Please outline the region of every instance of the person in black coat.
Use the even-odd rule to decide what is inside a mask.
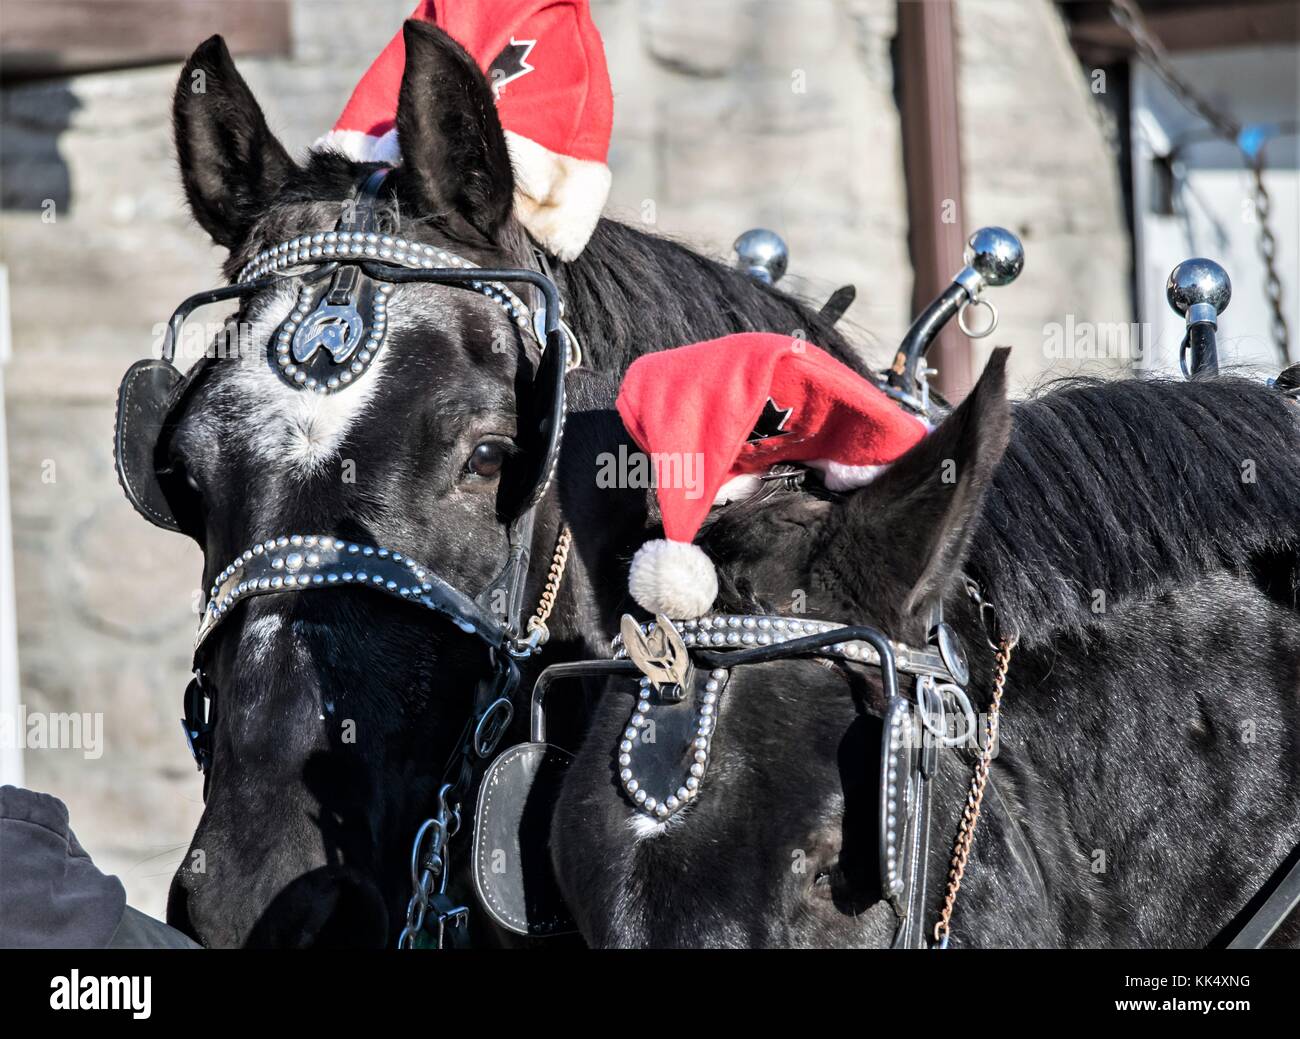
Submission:
[[[68,808],[57,797],[14,786],[0,786],[0,947],[58,949],[87,948],[200,948],[189,937],[126,904],[125,889],[118,877],[104,874],[96,866],[70,829]]]

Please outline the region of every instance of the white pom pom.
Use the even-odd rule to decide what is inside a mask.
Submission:
[[[663,614],[672,619],[693,619],[708,612],[717,596],[718,588],[716,571],[709,557],[695,544],[661,540],[648,541],[638,549],[632,560],[629,573],[629,590],[634,600],[650,614]]]

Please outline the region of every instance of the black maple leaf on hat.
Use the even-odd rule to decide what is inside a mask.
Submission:
[[[488,70],[488,77],[493,86],[494,94],[498,96],[506,85],[534,70],[534,66],[530,65],[526,60],[536,44],[537,40],[517,40],[512,37],[509,43],[492,62]]]
[[[793,413],[793,408],[781,409],[770,396],[766,401],[754,428],[746,438],[746,443],[754,443],[773,438],[788,435],[791,431],[784,428]]]

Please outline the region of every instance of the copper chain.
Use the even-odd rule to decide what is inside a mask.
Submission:
[[[543,591],[534,614],[528,621],[527,629],[530,633],[537,630],[546,630],[546,624],[554,608],[570,551],[572,538],[570,528],[565,524],[561,529]]]
[[[986,718],[986,740],[974,773],[954,849],[943,908],[934,929],[934,938],[939,947],[945,947],[949,938],[951,918],[973,844],[1000,726],[1000,708],[1015,638],[1002,636],[998,650],[991,705]]]

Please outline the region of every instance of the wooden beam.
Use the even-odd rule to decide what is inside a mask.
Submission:
[[[1140,5],[1152,32],[1170,52],[1217,49],[1238,46],[1300,42],[1300,7],[1292,0],[1247,0],[1234,3],[1214,2],[1181,5],[1157,4],[1147,0]],[[1075,49],[1086,62],[1105,63],[1121,59],[1133,52],[1131,37],[1110,17],[1108,4],[1089,2],[1062,6],[1069,22],[1069,37]]]
[[[961,266],[968,221],[964,205],[962,186],[954,15],[951,0],[900,0],[897,6],[899,91],[909,223],[909,244],[914,270],[912,313],[917,315],[947,287]],[[969,340],[951,323],[932,344],[927,359],[937,369],[936,388],[952,401],[962,396],[973,386],[972,350]]]
[[[173,62],[185,59],[198,43],[215,33],[223,34],[232,53],[247,55],[288,55],[292,48],[290,0],[3,0],[4,35],[0,47],[0,79],[7,81]]]

